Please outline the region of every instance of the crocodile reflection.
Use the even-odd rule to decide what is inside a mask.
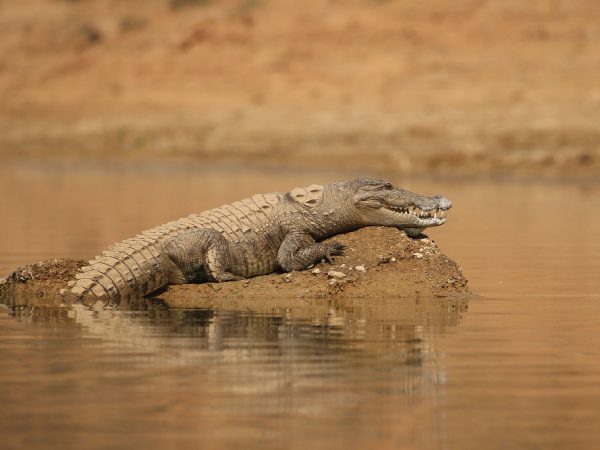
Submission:
[[[436,336],[457,324],[468,306],[465,299],[408,299],[352,300],[330,303],[323,300],[274,302],[265,299],[262,308],[245,311],[210,308],[178,310],[146,300],[121,305],[119,309],[105,308],[101,303],[92,308],[77,304],[67,308],[22,307],[13,310],[14,315],[22,321],[51,325],[80,327],[84,336],[100,338],[108,350],[127,351],[131,358],[138,358],[140,364],[167,366],[200,366],[211,377],[219,381],[243,378],[243,383],[231,383],[230,389],[243,394],[278,390],[291,383],[318,383],[332,377],[351,380],[368,379],[372,381],[393,380],[388,386],[403,392],[421,391],[440,382],[444,375],[437,360]]]

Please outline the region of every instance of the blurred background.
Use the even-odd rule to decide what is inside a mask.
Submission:
[[[0,0],[0,279],[21,265],[53,257],[91,258],[113,244],[162,223],[252,195],[358,176],[380,176],[423,195],[444,194],[454,205],[444,226],[426,230],[442,251],[461,265],[477,298],[459,300],[438,298],[350,299],[255,304],[180,311],[147,302],[136,308],[95,312],[71,308],[0,310],[0,431],[3,449],[210,448],[305,449],[583,449],[600,448],[600,278],[600,1],[591,0]]]
[[[600,170],[600,5],[594,0],[458,0],[454,1],[384,0],[275,0],[3,0],[0,8],[0,146],[3,160],[161,161],[212,162],[232,161],[281,166],[364,168],[406,174],[511,174],[573,176],[597,176]]]

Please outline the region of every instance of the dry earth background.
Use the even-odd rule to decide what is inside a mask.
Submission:
[[[591,176],[600,175],[600,2],[594,0],[454,0],[355,1],[195,0],[3,0],[0,6],[0,145],[3,161],[55,160],[80,161],[111,160],[252,161],[265,164],[360,168],[416,173],[488,174],[500,173]]]

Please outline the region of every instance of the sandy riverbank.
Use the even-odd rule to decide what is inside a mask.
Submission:
[[[205,162],[244,161],[287,166],[362,168],[400,173],[508,174],[590,176],[600,175],[600,92],[597,75],[600,71],[600,8],[595,2],[497,1],[414,2],[358,1],[338,3],[321,0],[302,2],[167,0],[116,2],[105,0],[93,1],[6,0],[0,10],[0,150],[4,161],[50,160],[181,161]]]

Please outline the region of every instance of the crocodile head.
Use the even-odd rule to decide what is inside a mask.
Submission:
[[[452,205],[450,201],[444,197],[439,195],[431,197],[422,196],[404,189],[396,188],[390,183],[384,180],[360,178],[350,182],[348,187],[352,195],[353,205],[365,225],[391,226],[403,229],[411,237],[417,237],[425,228],[442,225],[446,222],[446,212]]]

